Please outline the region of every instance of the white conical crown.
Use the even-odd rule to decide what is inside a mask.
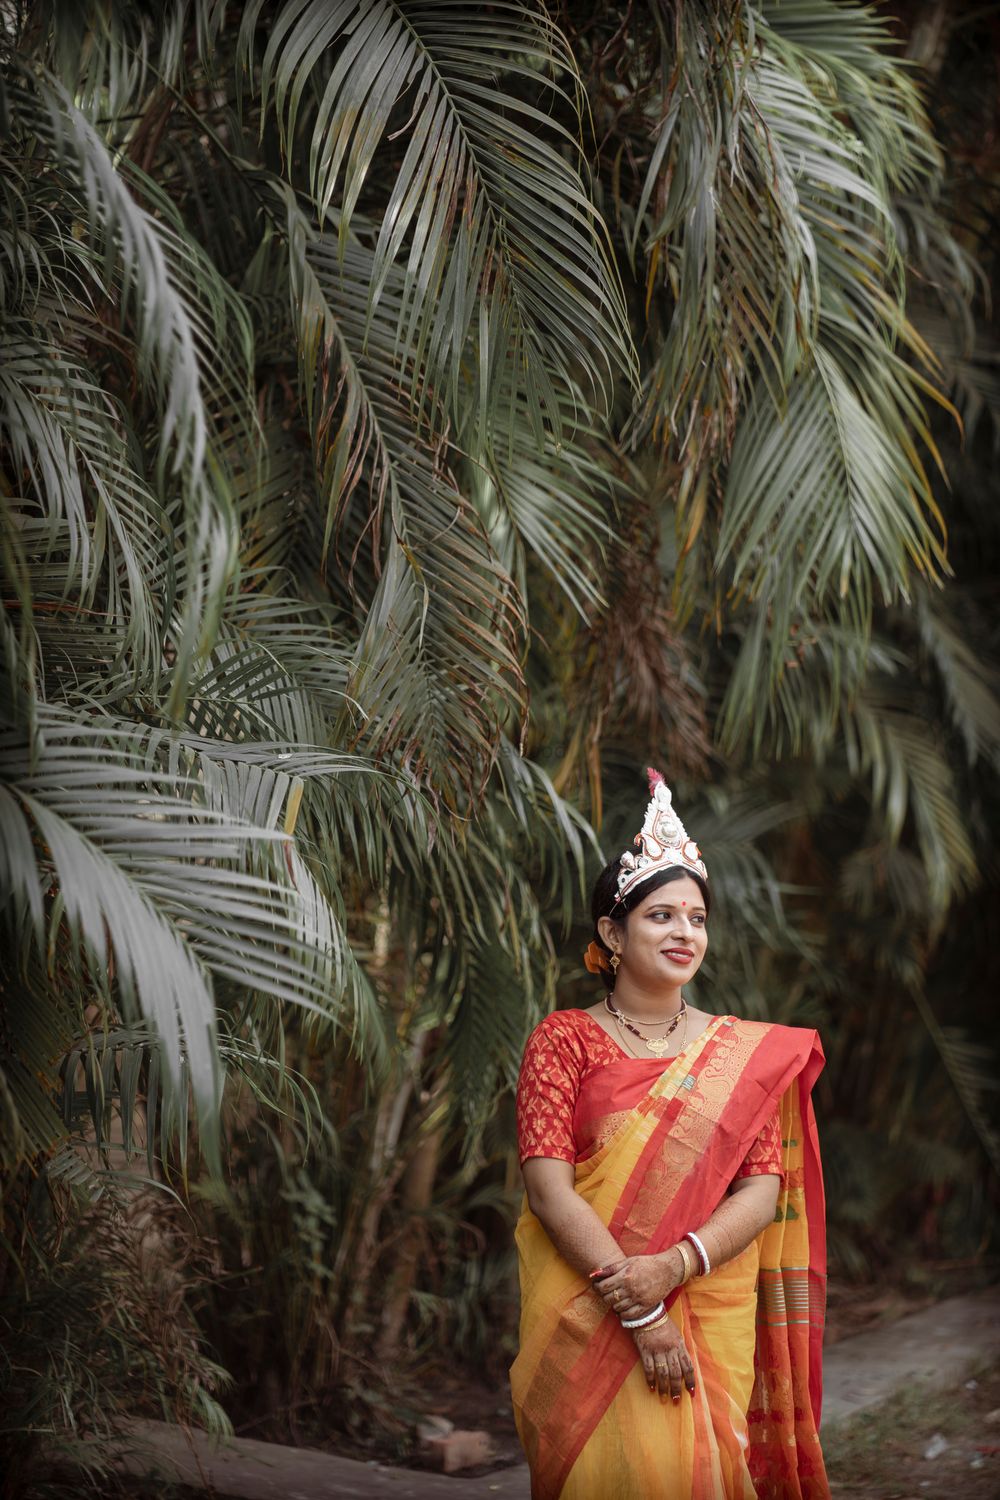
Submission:
[[[648,771],[651,799],[648,804],[642,828],[633,841],[638,853],[627,850],[621,855],[620,870],[617,880],[618,898],[621,902],[636,887],[660,872],[670,868],[681,867],[707,880],[707,872],[697,844],[690,838],[672,804],[671,794],[661,773],[651,768]]]

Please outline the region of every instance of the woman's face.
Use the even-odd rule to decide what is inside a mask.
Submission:
[[[696,881],[686,875],[660,886],[634,908],[623,924],[613,924],[606,941],[619,949],[622,957],[622,973],[641,986],[663,985],[679,986],[690,981],[701,966],[708,944],[704,898]]]

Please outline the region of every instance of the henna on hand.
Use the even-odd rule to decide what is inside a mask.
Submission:
[[[694,1365],[680,1330],[671,1318],[649,1331],[636,1331],[634,1337],[650,1390],[658,1393],[661,1399],[669,1394],[675,1403],[680,1400],[683,1386],[693,1396],[696,1388]]]
[[[620,1261],[604,1275],[593,1281],[594,1288],[618,1315],[625,1318],[641,1316],[670,1294],[684,1280],[685,1268],[682,1255],[675,1245],[660,1254],[632,1256]]]

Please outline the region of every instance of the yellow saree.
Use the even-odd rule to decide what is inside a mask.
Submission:
[[[584,1279],[559,1257],[538,1220],[526,1210],[517,1227],[522,1299],[520,1351],[511,1373],[515,1418],[531,1468],[533,1500],[806,1500],[827,1500],[829,1494],[817,1432],[821,1391],[819,1360],[825,1285],[822,1180],[809,1090],[823,1063],[816,1033],[720,1016],[660,1074],[629,1111],[610,1111],[602,1145],[576,1165],[576,1188],[615,1236],[625,1254],[656,1253],[705,1221],[721,1200],[755,1134],[780,1100],[784,1176],[774,1223],[735,1260],[678,1290],[670,1307],[696,1367],[696,1393],[675,1405],[649,1392],[633,1340]],[[590,1108],[600,1112],[602,1080],[597,1076]],[[621,1104],[620,1079],[611,1102]]]

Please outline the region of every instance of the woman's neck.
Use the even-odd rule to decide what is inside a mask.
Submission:
[[[651,1024],[669,1021],[679,1010],[683,1001],[681,985],[666,987],[660,985],[647,987],[623,975],[617,980],[615,988],[611,993],[612,1003],[634,1020]]]

